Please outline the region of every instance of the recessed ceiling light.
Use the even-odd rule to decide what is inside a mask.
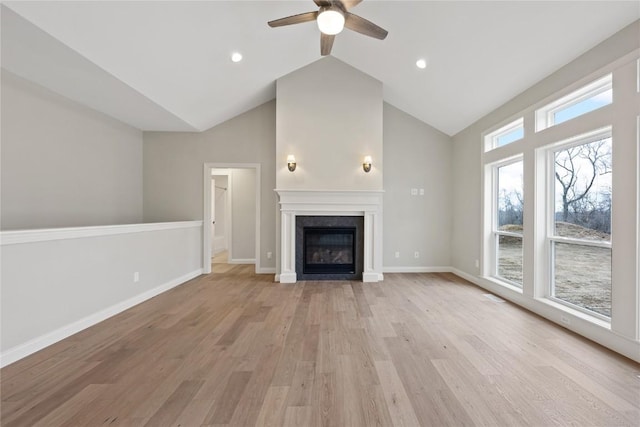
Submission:
[[[427,65],[427,61],[424,59],[418,59],[416,62],[416,66],[421,69],[425,69]]]
[[[231,56],[231,60],[236,63],[241,61],[243,57],[241,53],[237,52],[234,52]]]

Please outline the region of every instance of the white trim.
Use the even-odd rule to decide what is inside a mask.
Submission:
[[[418,266],[420,267],[412,266],[386,266],[382,268],[384,273],[447,273],[452,271],[451,267],[439,266]]]
[[[256,274],[275,274],[276,272],[276,268],[272,267],[264,267],[262,268],[256,269]]]
[[[0,245],[4,246],[6,245],[30,243],[48,241],[94,237],[154,231],[165,230],[188,228],[196,228],[202,226],[202,221],[182,221],[178,222],[154,223],[94,226],[41,229],[17,230],[0,232]]]
[[[509,122],[506,124],[499,127],[495,130],[483,135],[485,146],[483,151],[490,151],[494,149],[502,147],[521,140],[525,138],[524,131],[525,130],[524,123],[524,116],[522,115],[514,120]],[[498,145],[498,140],[499,138],[512,132],[517,130],[522,128],[523,132],[523,136],[513,141],[503,145]]]
[[[0,355],[0,367],[4,367],[68,337],[92,326],[154,297],[186,282],[202,274],[202,269],[198,269],[138,295],[118,303],[51,332],[9,349]]]
[[[611,249],[612,247],[611,241],[586,240],[586,239],[573,238],[558,236],[549,236],[548,239],[551,243],[552,242],[577,245],[582,246],[598,247],[603,248]]]
[[[256,259],[243,259],[239,258],[233,259],[229,258],[231,259],[228,259],[228,264],[254,264],[256,263]]]

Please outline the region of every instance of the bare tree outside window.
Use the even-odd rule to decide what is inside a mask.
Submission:
[[[611,228],[611,138],[606,138],[594,142],[568,148],[555,153],[556,205],[556,233],[561,236],[601,240],[609,240]],[[559,221],[566,224],[573,224],[599,233],[581,232],[575,235],[580,230],[560,223]]]

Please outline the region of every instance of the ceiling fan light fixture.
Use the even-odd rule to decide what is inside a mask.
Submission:
[[[334,35],[338,34],[342,31],[344,27],[345,19],[344,15],[339,9],[335,8],[328,8],[323,10],[318,14],[317,18],[317,22],[319,30],[323,33],[329,35]]]

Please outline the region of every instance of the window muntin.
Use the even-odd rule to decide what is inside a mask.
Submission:
[[[612,146],[611,129],[576,137],[563,145],[557,145],[549,151],[550,179],[553,183],[550,192],[553,198],[550,204],[550,232],[549,236],[551,273],[549,298],[608,321],[611,315],[611,217],[612,179]]]
[[[613,102],[612,79],[612,73],[601,78],[547,105],[537,110],[536,111],[536,132],[565,122],[610,104]]]
[[[485,136],[485,151],[489,151],[496,148],[504,146],[524,138],[524,128],[523,119],[522,117],[490,133]]]
[[[494,232],[495,258],[493,276],[516,286],[522,287],[523,255],[522,249],[523,233],[523,210],[524,206],[523,193],[523,160],[518,160],[494,166],[495,185]]]

